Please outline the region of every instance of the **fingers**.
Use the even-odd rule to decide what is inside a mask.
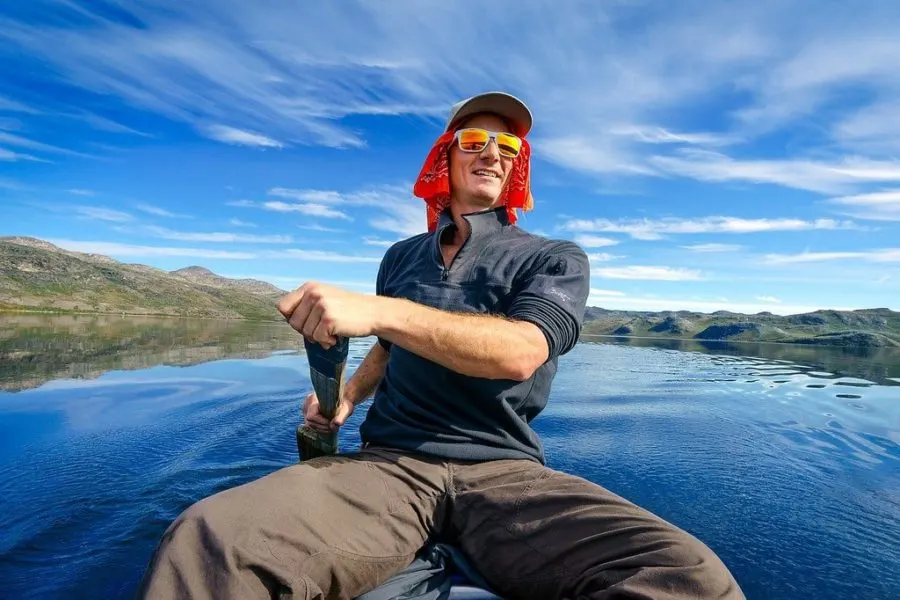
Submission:
[[[289,293],[280,299],[276,307],[285,319],[289,319],[302,300],[310,284],[306,283],[295,290]]]
[[[312,339],[320,343],[326,349],[337,343],[337,338],[330,333],[331,325],[330,319],[325,318],[321,318],[321,313],[320,311],[319,319],[312,334]]]
[[[299,332],[303,333],[304,327],[315,304],[315,300],[312,293],[305,292],[299,302],[297,303],[289,317],[288,321],[292,328]]]
[[[315,333],[320,324],[321,319],[325,309],[320,305],[314,305],[302,325],[301,332],[305,337],[317,341],[321,341],[315,337]]]
[[[304,403],[303,411],[304,413],[304,422],[315,430],[328,434],[331,430],[331,425],[328,419],[323,416],[319,413],[319,402],[314,392],[308,395]]]
[[[354,407],[347,402],[341,401],[338,406],[335,415],[330,424],[332,431],[335,431],[341,427],[352,412]]]
[[[316,284],[308,282],[279,301],[278,309],[287,320],[290,326],[307,338],[323,345],[326,349],[337,343],[337,339],[331,332],[333,323],[331,319],[326,317],[326,310],[321,292],[316,288]]]
[[[314,430],[319,431],[323,433],[330,433],[334,431],[329,421],[320,415],[315,415],[306,420],[306,424],[313,428]]]

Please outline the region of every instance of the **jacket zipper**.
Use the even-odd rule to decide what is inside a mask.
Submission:
[[[468,236],[455,254],[449,265],[444,265],[443,255],[441,248],[440,241],[438,241],[438,266],[442,269],[441,276],[441,280],[446,281],[448,278],[451,270],[459,254],[462,250],[469,242],[472,232],[470,231]],[[440,234],[437,239],[440,240]]]

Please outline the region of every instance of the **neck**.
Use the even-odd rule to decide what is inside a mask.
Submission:
[[[462,215],[471,213],[484,211],[497,208],[496,203],[488,206],[466,202],[452,196],[450,204],[450,211],[456,226],[453,241],[453,245],[460,245],[467,239],[470,234],[468,222],[464,219]]]

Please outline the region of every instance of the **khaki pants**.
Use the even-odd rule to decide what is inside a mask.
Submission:
[[[253,598],[351,599],[374,588],[409,565],[429,537],[449,541],[462,549],[503,598],[551,599],[743,599],[737,583],[716,555],[694,537],[591,482],[522,459],[481,462],[449,460],[371,447],[354,453],[316,459],[282,469],[253,482],[215,494],[190,507],[168,528],[142,582],[141,598]]]

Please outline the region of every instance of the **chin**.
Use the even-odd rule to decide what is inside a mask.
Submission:
[[[488,207],[494,204],[499,198],[502,190],[491,187],[490,188],[481,187],[471,190],[470,197],[474,203]]]

